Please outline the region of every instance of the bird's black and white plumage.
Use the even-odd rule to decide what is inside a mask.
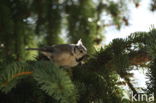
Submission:
[[[72,67],[76,66],[80,63],[81,63],[83,59],[87,54],[87,50],[85,46],[83,44],[81,40],[81,39],[76,43],[78,44],[62,44],[50,46],[45,47],[41,48],[29,48],[26,50],[37,50],[39,51],[46,56],[54,63],[60,66],[65,67]]]

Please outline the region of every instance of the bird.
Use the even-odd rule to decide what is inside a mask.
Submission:
[[[87,52],[87,48],[83,45],[81,38],[76,44],[58,44],[50,46],[47,46],[39,48],[28,48],[25,50],[35,50],[39,51],[44,55],[51,61],[55,64],[62,67],[69,68],[74,67],[80,64],[82,64],[83,60],[88,56]]]

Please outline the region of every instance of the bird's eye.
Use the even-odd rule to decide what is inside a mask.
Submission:
[[[84,53],[82,52],[84,51],[80,50],[81,53]]]

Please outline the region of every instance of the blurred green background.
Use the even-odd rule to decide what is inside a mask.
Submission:
[[[0,61],[5,60],[18,60],[16,61],[23,60],[31,59],[35,55],[33,52],[29,53],[24,50],[24,48],[31,47],[39,47],[45,45],[50,45],[64,43],[76,43],[78,39],[82,38],[83,41],[90,53],[94,52],[94,46],[99,45],[104,38],[104,29],[111,25],[115,25],[117,29],[120,29],[122,25],[129,25],[128,18],[128,5],[134,5],[138,8],[140,0],[111,0],[1,0],[0,3],[0,55]],[[154,11],[155,9],[155,1],[153,1],[151,5],[151,10]],[[107,16],[111,20],[105,22],[103,19],[103,16]]]
[[[126,82],[132,91],[136,91],[129,79],[132,75],[128,71],[135,69],[130,66],[136,65],[140,65],[138,60],[138,59],[132,57],[137,56],[147,50],[146,46],[148,46],[149,52],[152,59],[144,61],[150,61],[151,65],[141,65],[142,66],[148,68],[150,83],[148,85],[150,92],[153,92],[155,88],[155,67],[156,63],[155,54],[154,44],[151,45],[149,42],[145,42],[146,38],[151,41],[156,38],[153,34],[155,34],[155,30],[149,32],[130,36],[127,40],[119,39],[114,40],[102,50],[96,51],[95,48],[97,48],[105,38],[104,30],[113,24],[118,30],[123,26],[129,26],[129,14],[128,5],[134,5],[137,9],[141,0],[0,0],[0,71],[0,77],[5,77],[0,79],[0,96],[0,100],[3,103],[10,103],[11,100],[14,103],[69,103],[70,99],[74,99],[73,103],[132,103],[128,99],[121,100],[123,90],[117,86],[117,83],[122,84]],[[75,67],[73,74],[75,76],[66,76],[65,73],[56,67],[43,62],[34,64],[38,66],[31,66],[31,60],[35,61],[38,54],[35,52],[29,52],[24,49],[29,48],[40,47],[48,45],[68,43],[76,43],[81,38],[88,51],[89,54],[93,54],[97,58],[92,57],[83,67]],[[28,67],[24,65],[26,64],[10,65],[13,62],[28,62],[29,66],[35,68],[40,68],[45,66],[49,71],[45,72],[34,69],[36,74],[32,77],[36,78],[28,77],[18,84],[16,89],[14,89],[7,95],[1,92],[11,90],[18,82],[18,73],[30,73],[23,69]],[[56,75],[52,76],[55,85],[57,86],[52,89],[46,85],[52,80],[47,81],[52,74],[49,73],[53,73]],[[151,0],[149,11],[155,12],[156,8],[156,0]],[[125,80],[125,82],[118,82],[119,77]],[[60,86],[59,90],[57,85],[62,83],[65,90]],[[45,84],[42,89],[39,89],[39,84]],[[12,82],[6,86],[4,80]],[[50,67],[57,68],[55,71],[50,71]],[[74,91],[74,86],[76,86],[78,93]],[[79,94],[77,101],[75,94]],[[65,96],[69,91],[69,97]],[[139,52],[135,52],[137,47]],[[70,91],[69,87],[71,87],[73,91]],[[133,61],[128,62],[129,58]],[[65,80],[70,81],[66,84]],[[56,95],[50,97],[53,93]],[[148,57],[140,60],[143,61]],[[17,76],[17,80],[13,77]],[[60,93],[61,89],[64,93]],[[108,18],[105,20],[104,16]],[[54,91],[56,87],[58,90]],[[46,90],[46,93],[42,92]],[[66,102],[62,101],[66,99]],[[153,38],[150,37],[152,34]],[[2,72],[6,70],[6,72]],[[15,79],[15,81],[11,81]]]

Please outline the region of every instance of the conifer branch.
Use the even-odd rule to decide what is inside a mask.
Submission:
[[[131,82],[129,78],[125,77],[122,77],[125,81],[130,89],[132,90],[134,94],[135,94],[139,93],[137,91]]]
[[[148,54],[148,53],[140,51],[136,52],[135,54],[131,54],[130,52],[129,57],[130,65],[137,65],[135,66],[140,65],[141,65],[146,63],[152,60],[152,59]]]
[[[11,79],[8,80],[2,83],[1,85],[6,86],[8,85],[10,81],[20,76],[29,75],[33,73],[34,72],[19,72],[21,73],[14,74]]]
[[[25,75],[29,75],[33,73],[34,72],[22,72],[18,73],[14,75],[13,74],[13,79],[17,77]]]
[[[57,66],[53,64],[50,62],[37,62],[33,67],[34,72],[33,76],[34,78],[38,83],[41,87],[40,88],[44,91],[50,96],[51,96],[55,99],[59,101],[61,102],[59,103],[76,103],[77,99],[77,94],[76,89],[73,84],[70,78],[65,71],[61,69]]]
[[[13,88],[14,88],[19,81],[20,80],[24,78],[24,77],[29,75],[33,73],[27,69],[27,65],[26,63],[22,63],[18,62],[19,63],[13,63],[6,66],[1,76],[0,81],[0,90],[3,92],[7,93]]]

